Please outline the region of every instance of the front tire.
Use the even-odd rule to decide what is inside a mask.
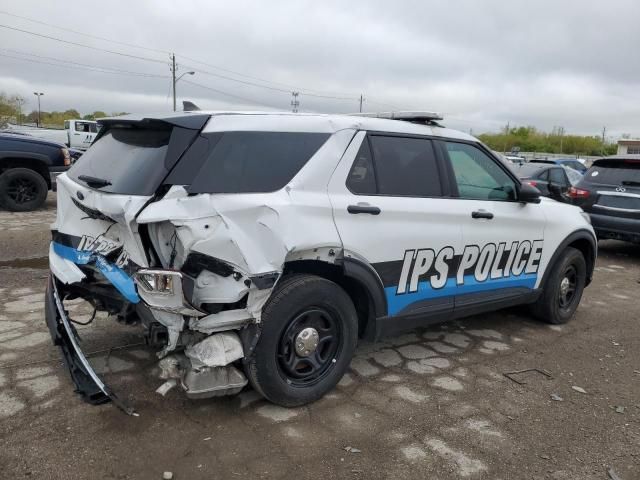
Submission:
[[[36,209],[43,205],[47,197],[48,187],[46,181],[40,174],[33,170],[26,168],[11,168],[0,175],[0,205],[10,211],[18,212],[31,211]]]
[[[313,402],[332,389],[342,377],[349,365],[357,344],[358,322],[355,308],[350,298],[340,286],[326,279],[313,275],[300,274],[287,277],[281,280],[263,310],[261,320],[261,334],[253,353],[246,365],[247,375],[254,389],[272,402],[285,407],[295,407]]]
[[[539,300],[532,306],[532,314],[540,320],[552,324],[564,324],[572,318],[580,302],[583,291],[586,284],[586,262],[582,252],[572,247],[567,247],[553,266],[548,279],[544,287],[543,293]]]

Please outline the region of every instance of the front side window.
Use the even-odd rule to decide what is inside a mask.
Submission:
[[[442,192],[436,159],[431,140],[427,139],[408,137],[373,135],[370,139],[377,184],[377,193],[381,195],[396,196],[429,197],[441,196]]]
[[[512,178],[494,160],[481,150],[472,145],[454,142],[446,142],[446,147],[453,170],[460,197],[467,199],[490,200],[516,200],[516,185]]]

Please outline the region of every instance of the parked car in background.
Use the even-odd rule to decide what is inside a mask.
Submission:
[[[540,190],[541,194],[561,202],[570,203],[569,190],[572,185],[564,168],[553,164],[543,163],[538,162],[536,163],[530,162],[525,164],[513,165],[512,169],[522,181]]]
[[[527,161],[525,157],[510,154],[508,155],[506,154],[502,156],[510,162],[515,164],[519,164],[526,163]]]
[[[569,158],[561,158],[557,159],[534,159],[529,162],[534,163],[545,163],[558,165],[566,167],[571,168],[583,174],[588,170],[588,167],[582,162],[577,159]]]
[[[62,144],[36,138],[31,136],[0,133],[0,206],[11,211],[28,211],[37,209],[44,203],[48,190],[56,190],[56,177],[67,170],[72,162],[69,150]]]
[[[11,125],[3,131],[14,134],[27,135],[42,139],[65,144],[69,147],[83,150],[87,150],[95,138],[100,128],[96,121],[82,120],[77,120],[73,119],[64,121],[64,129],[60,128],[40,128],[32,126],[18,125]]]
[[[599,239],[616,239],[640,244],[640,155],[619,155],[596,160],[580,182],[571,189],[569,194],[575,204],[582,207],[584,211],[589,213],[595,231]]]

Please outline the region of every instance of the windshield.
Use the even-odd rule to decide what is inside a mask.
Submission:
[[[68,174],[74,180],[84,185],[89,185],[79,177],[90,177],[110,183],[99,188],[104,192],[147,196],[153,194],[168,172],[164,162],[171,133],[171,129],[160,129],[156,130],[133,128],[111,128],[91,146],[83,156],[73,165]]]

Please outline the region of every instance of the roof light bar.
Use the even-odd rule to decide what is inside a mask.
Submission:
[[[351,115],[365,117],[376,118],[400,120],[414,122],[427,122],[439,120],[443,120],[444,117],[440,113],[424,111],[400,111],[398,112],[385,112],[363,113],[355,113]]]

